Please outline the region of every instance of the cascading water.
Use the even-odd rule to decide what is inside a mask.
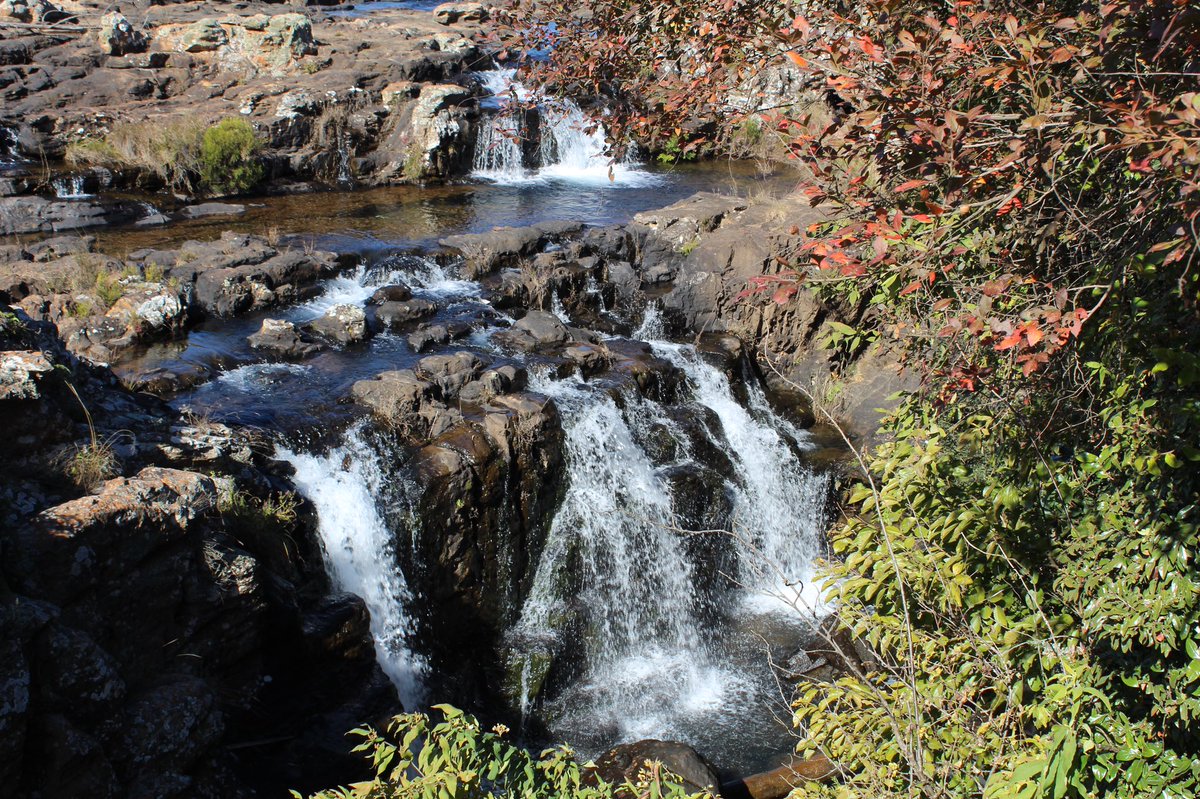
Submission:
[[[86,191],[86,176],[77,174],[55,178],[51,184],[58,199],[85,199],[94,196]]]
[[[396,477],[388,473],[379,455],[364,438],[362,427],[354,427],[347,431],[342,444],[322,456],[280,448],[277,455],[295,468],[294,483],[317,508],[322,549],[327,569],[337,587],[361,597],[370,611],[372,633],[380,666],[396,687],[405,708],[417,707],[423,697],[422,678],[427,664],[408,647],[414,629],[409,614],[413,599],[397,560],[394,535],[378,503],[396,488]]]
[[[729,454],[734,471],[725,481],[734,514],[728,536],[738,564],[733,574],[721,576],[713,563],[697,562],[677,514],[678,497],[666,476],[673,468],[696,463],[692,447],[661,404],[626,393],[620,401],[576,378],[534,380],[533,389],[554,398],[564,417],[568,469],[566,494],[553,522],[531,592],[510,640],[521,679],[519,705],[587,754],[614,741],[656,737],[689,741],[704,751],[741,751],[747,763],[787,744],[786,731],[764,736],[760,720],[788,713],[755,630],[808,629],[823,613],[810,572],[817,551],[827,480],[810,472],[795,451],[804,436],[772,412],[758,388],[750,387],[750,407],[740,405],[726,376],[687,346],[653,342],[656,354],[672,362],[688,378],[697,417],[709,408],[719,429],[707,433],[707,444]],[[656,464],[642,443],[645,431],[656,426],[675,439],[673,462]],[[556,658],[578,661],[580,674],[564,688],[545,690],[546,677]],[[703,612],[705,601],[726,596],[731,588],[743,601],[725,609],[728,620],[713,622]],[[658,333],[662,324],[653,310],[647,312],[642,329]]]
[[[652,340],[654,352],[670,361],[687,375],[697,401],[716,413],[739,471],[735,493],[735,538],[739,541],[743,571],[740,579],[748,590],[746,600],[758,610],[797,613],[805,619],[816,620],[825,612],[821,599],[821,587],[812,578],[813,563],[819,554],[830,477],[813,472],[800,461],[792,444],[810,448],[803,433],[773,413],[759,386],[751,381],[747,387],[748,408],[736,400],[725,373],[705,361],[692,347]]]
[[[638,168],[635,162],[612,163],[606,152],[605,132],[602,125],[593,121],[570,99],[551,99],[534,96],[515,76],[515,69],[485,71],[477,75],[481,87],[490,94],[481,105],[493,112],[492,118],[482,126],[476,144],[473,176],[507,184],[552,180],[586,183],[595,185],[646,186],[658,182],[659,178]],[[509,108],[510,102],[518,105],[528,103],[536,99],[539,113],[536,130],[530,129],[527,115],[520,109]],[[537,148],[524,146],[531,140],[536,140]]]

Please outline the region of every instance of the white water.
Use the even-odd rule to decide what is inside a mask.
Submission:
[[[477,78],[499,112],[482,126],[477,140],[473,176],[509,185],[556,180],[598,186],[636,187],[658,184],[660,178],[641,169],[633,162],[614,163],[606,153],[606,138],[603,126],[593,121],[571,100],[536,97],[515,78],[515,69],[480,72]],[[537,101],[540,113],[536,164],[525,163],[523,142],[535,134],[526,128],[523,112],[505,109],[508,102],[527,103],[531,98]]]
[[[422,700],[426,662],[408,646],[414,629],[408,612],[413,599],[396,560],[395,540],[376,503],[396,477],[382,469],[380,457],[362,437],[361,427],[348,430],[341,445],[320,456],[280,448],[277,455],[295,468],[294,482],[316,507],[319,519],[319,531],[326,567],[337,588],[362,597],[371,615],[370,625],[380,666],[395,685],[405,709],[415,708]]]
[[[81,175],[73,175],[56,178],[51,182],[58,199],[86,199],[95,195],[86,192],[85,177]]]
[[[774,413],[756,383],[746,385],[750,409],[737,402],[725,373],[703,360],[691,346],[651,340],[656,354],[670,361],[687,375],[697,401],[717,414],[740,476],[735,491],[735,532],[740,548],[746,606],[757,611],[795,614],[812,622],[825,614],[821,586],[813,579],[813,564],[819,552],[829,477],[815,473],[802,463],[784,436],[802,444],[807,436]]]
[[[555,648],[555,638],[563,637],[563,620],[578,612],[587,663],[584,677],[554,701],[552,713],[563,727],[586,737],[589,731],[615,729],[621,741],[647,737],[686,738],[697,717],[750,690],[739,674],[713,657],[701,636],[703,626],[697,614],[696,580],[681,531],[675,529],[671,491],[645,452],[637,444],[626,415],[656,413],[656,406],[630,398],[623,412],[610,397],[580,381],[534,378],[530,387],[555,399],[563,415],[570,485],[553,522],[528,599],[514,631],[514,640],[535,652]],[[521,697],[523,709],[529,707],[528,697]]]
[[[444,300],[477,298],[483,291],[476,282],[458,279],[448,270],[432,259],[419,256],[398,256],[379,266],[370,267],[360,266],[351,272],[340,274],[324,283],[324,290],[321,295],[292,309],[285,315],[286,319],[295,323],[307,322],[320,317],[336,305],[362,305],[379,289],[389,285],[404,284],[417,296],[433,300]]]

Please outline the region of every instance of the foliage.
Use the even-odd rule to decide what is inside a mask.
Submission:
[[[191,191],[197,169],[201,140],[205,128],[203,123],[191,117],[177,117],[118,123],[102,138],[86,138],[69,144],[66,154],[67,161],[76,166],[101,166],[120,169],[136,169],[154,176],[171,191]]]
[[[66,160],[74,166],[101,166],[109,168],[137,170],[153,177],[170,191],[187,192],[202,189],[218,193],[234,193],[248,191],[262,179],[263,171],[257,157],[260,144],[251,125],[241,118],[227,118],[211,126],[191,117],[177,117],[118,123],[102,138],[89,137],[72,142],[67,147]]]
[[[825,113],[777,112],[766,126],[787,147],[829,223],[789,233],[795,244],[779,269],[754,281],[747,293],[785,305],[804,288],[866,310],[864,330],[834,328],[829,345],[848,358],[874,335],[897,340],[926,385],[891,418],[831,542],[837,557],[826,569],[843,619],[877,654],[879,669],[802,689],[796,704],[804,754],[822,752],[841,765],[839,784],[803,786],[802,795],[1003,797],[1188,796],[1200,789],[1200,578],[1193,562],[1200,535],[1196,498],[1200,493],[1200,334],[1197,218],[1200,213],[1200,6],[1167,0],[1099,4],[994,2],[789,2],[696,4],[678,0],[601,2],[580,15],[561,0],[529,0],[511,13],[513,51],[553,44],[549,62],[528,69],[553,90],[608,100],[606,124],[616,137],[720,147],[747,118],[727,97],[754,75],[778,65],[802,72],[829,97]]]
[[[375,774],[372,782],[316,794],[313,799],[459,799],[562,797],[576,799],[700,799],[708,794],[688,795],[674,776],[663,770],[659,764],[648,762],[636,781],[614,786],[587,773],[567,746],[546,750],[537,756],[511,743],[504,737],[508,730],[499,724],[490,731],[483,731],[475,718],[449,705],[438,705],[443,718],[436,724],[425,714],[413,713],[394,716],[383,733],[367,726],[352,732],[363,740],[354,750],[365,754]]]
[[[251,123],[235,116],[222,120],[205,131],[202,138],[199,157],[199,173],[204,183],[211,191],[222,194],[247,192],[263,179],[263,168],[257,157],[260,144]]]

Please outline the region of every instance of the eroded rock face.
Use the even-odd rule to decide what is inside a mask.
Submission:
[[[72,358],[49,326],[20,313],[0,324],[0,352],[19,354],[25,375],[13,396],[0,396],[0,436],[11,445],[0,465],[0,776],[14,796],[236,796],[263,772],[254,751],[232,756],[229,743],[288,734],[293,752],[274,758],[273,769],[289,764],[340,763],[345,728],[396,708],[394,693],[375,663],[366,612],[359,599],[324,597],[326,586],[311,529],[300,522],[289,530],[221,503],[235,491],[243,492],[242,507],[257,508],[262,496],[284,488],[243,432],[216,423],[190,424],[150,397],[130,395],[119,388],[110,373]],[[103,479],[89,492],[64,482],[59,453],[71,459],[91,441],[90,424],[114,456],[106,469],[127,475]],[[276,778],[288,786],[307,781],[302,769]],[[337,753],[314,755],[327,732]],[[293,700],[299,694],[313,704],[301,709]],[[87,400],[87,418],[72,388]],[[347,709],[348,717],[320,716]]]

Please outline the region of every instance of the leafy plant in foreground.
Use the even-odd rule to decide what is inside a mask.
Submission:
[[[375,777],[371,782],[317,794],[311,799],[462,799],[566,797],[577,799],[702,799],[706,794],[688,794],[674,777],[656,764],[648,762],[636,781],[614,786],[585,773],[586,765],[578,763],[571,749],[562,745],[535,755],[511,743],[504,737],[508,730],[501,725],[484,732],[475,718],[449,705],[438,705],[443,720],[435,723],[424,713],[410,713],[394,717],[383,733],[367,726],[352,732],[364,740],[353,749],[369,758]]]

